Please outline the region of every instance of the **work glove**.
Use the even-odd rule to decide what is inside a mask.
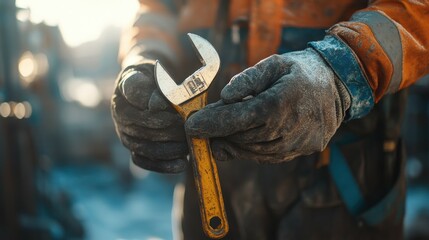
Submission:
[[[221,92],[221,100],[206,107],[192,115],[185,123],[186,132],[191,136],[197,137],[212,138],[212,149],[216,159],[220,160],[239,159],[253,160],[263,163],[273,163],[291,160],[298,156],[311,154],[323,150],[342,122],[345,116],[345,111],[350,107],[350,96],[344,85],[336,76],[333,71],[316,51],[310,48],[306,50],[271,56],[233,77],[229,83]]]
[[[111,104],[112,110],[112,114],[115,124],[117,133],[124,146],[128,148],[131,152],[132,161],[138,166],[145,169],[165,173],[175,173],[183,171],[186,167],[188,150],[182,119],[179,115],[170,105],[164,97],[159,91],[156,86],[154,75],[154,61],[147,61],[135,66],[129,67],[123,71],[117,82]]]

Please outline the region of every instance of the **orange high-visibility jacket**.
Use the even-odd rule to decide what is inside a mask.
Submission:
[[[308,43],[308,45],[320,53],[347,87],[352,97],[352,103],[348,113],[349,119],[362,117],[370,111],[375,102],[379,101],[385,94],[395,92],[410,85],[429,72],[429,0],[376,0],[367,2],[359,0],[305,0],[229,0],[228,22],[230,25],[239,22],[248,29],[247,40],[247,63],[251,65],[272,54],[278,53],[283,35],[282,29],[288,28],[311,29],[327,29],[325,39]],[[146,52],[157,52],[174,62],[180,55],[180,45],[176,39],[180,34],[213,27],[216,21],[220,0],[141,0],[139,14],[132,28],[124,36],[120,50],[123,57],[137,51],[142,54]]]

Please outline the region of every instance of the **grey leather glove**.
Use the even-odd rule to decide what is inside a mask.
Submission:
[[[212,138],[212,147],[213,153],[218,160],[236,159],[244,159],[270,163],[286,161],[302,155],[307,155],[323,150],[342,122],[346,111],[350,105],[350,96],[343,84],[336,76],[333,71],[316,51],[310,48],[303,51],[293,52],[281,55],[273,55],[263,60],[254,66],[233,77],[229,84],[221,91],[221,100],[204,108],[191,116],[185,124],[186,131],[190,136]]]
[[[187,162],[186,157],[188,153],[188,149],[182,119],[179,115],[170,105],[157,89],[154,77],[154,62],[148,61],[136,66],[130,67],[124,70],[117,82],[111,104],[113,117],[118,135],[121,141],[131,152],[133,162],[140,167],[150,170],[166,173],[176,173],[182,171],[186,168]]]

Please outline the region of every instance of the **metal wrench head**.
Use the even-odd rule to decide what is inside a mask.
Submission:
[[[194,47],[203,66],[188,77],[178,86],[158,60],[155,65],[155,76],[158,86],[161,91],[172,104],[177,105],[181,104],[207,90],[219,70],[220,64],[220,59],[218,54],[213,46],[208,41],[201,37],[191,33],[187,33]]]

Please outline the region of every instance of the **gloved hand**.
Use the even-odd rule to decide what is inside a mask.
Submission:
[[[286,161],[302,155],[307,155],[323,150],[342,122],[346,111],[350,105],[350,96],[343,84],[336,76],[333,71],[316,51],[311,48],[306,50],[268,57],[252,67],[233,77],[228,85],[221,91],[221,100],[204,108],[191,116],[185,123],[186,132],[192,136],[212,138],[212,149],[216,159],[220,160],[237,159],[244,159],[270,163]]]
[[[186,158],[188,151],[183,125],[183,120],[179,115],[170,105],[157,89],[154,77],[154,62],[149,61],[136,66],[127,68],[118,80],[116,86],[112,100],[112,114],[115,124],[117,133],[121,141],[131,152],[133,162],[140,167],[150,170],[166,173],[174,173],[182,171],[186,168],[187,162]]]

